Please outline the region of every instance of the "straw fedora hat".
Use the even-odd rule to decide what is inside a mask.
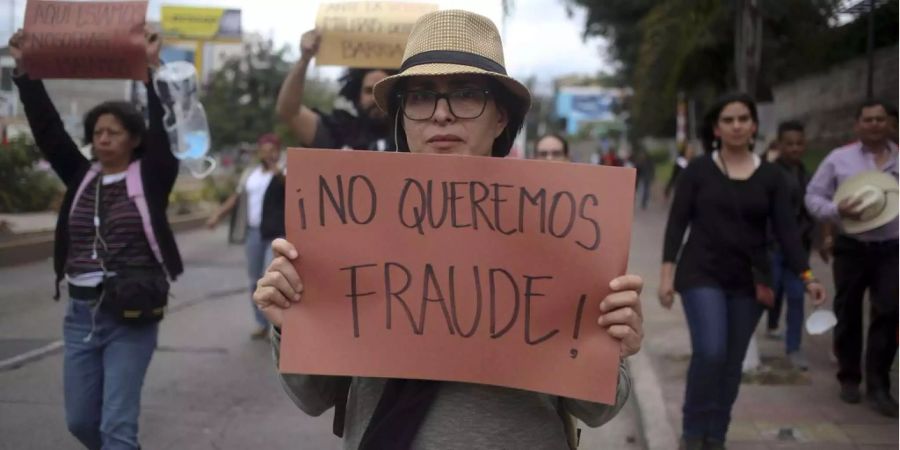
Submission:
[[[849,178],[840,184],[833,198],[834,203],[838,204],[846,199],[859,200],[860,204],[856,209],[861,213],[859,219],[842,218],[841,223],[845,232],[849,234],[858,234],[878,228],[888,223],[896,218],[900,212],[900,197],[898,197],[898,180],[889,174],[879,171],[866,171]]]
[[[507,75],[504,63],[502,44],[497,28],[487,17],[463,10],[443,10],[426,14],[419,18],[410,32],[399,73],[385,78],[374,86],[374,97],[378,107],[387,112],[390,106],[390,98],[398,81],[408,77],[465,74],[474,74],[490,76],[499,82],[512,94],[521,100],[524,107],[523,115],[529,109],[531,101],[531,95],[525,86]]]

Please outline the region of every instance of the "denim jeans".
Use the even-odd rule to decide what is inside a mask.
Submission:
[[[777,329],[783,303],[783,299],[787,301],[785,342],[786,344],[786,353],[793,353],[800,349],[803,329],[804,313],[805,286],[802,280],[789,268],[782,252],[776,250],[772,259],[772,279],[776,302],[774,307],[768,311],[768,329]]]
[[[271,246],[272,239],[262,239],[259,228],[248,228],[245,243],[245,251],[247,262],[248,275],[250,283],[251,301],[251,305],[254,312],[255,319],[260,328],[268,327],[268,322],[265,316],[255,305],[252,301],[252,294],[256,289],[257,282],[263,275],[267,266],[273,258]]]
[[[89,450],[138,449],[138,421],[142,388],[145,375],[157,344],[158,324],[135,326],[123,325],[101,310],[97,311],[94,325],[92,325],[92,303],[75,299],[69,302],[63,325],[64,343],[64,374],[63,378],[66,420],[69,431]]]
[[[699,287],[686,290],[681,293],[690,333],[692,352],[688,371],[683,409],[683,436],[687,438],[711,438],[724,441],[729,427],[732,406],[737,397],[740,385],[742,364],[748,345],[763,310],[762,306],[749,294],[737,294],[712,287]]]

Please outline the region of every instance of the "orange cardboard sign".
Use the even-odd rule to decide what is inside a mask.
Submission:
[[[294,373],[447,380],[512,387],[611,404],[615,401],[619,359],[618,343],[597,324],[600,302],[609,292],[609,280],[626,272],[634,198],[634,170],[578,164],[445,155],[292,149],[288,153],[285,218],[288,238],[301,254],[296,266],[305,286],[302,301],[286,311],[282,331],[281,372]]]
[[[116,2],[96,1],[80,2],[40,0],[29,0],[26,7],[24,27],[23,60],[27,73],[34,78],[121,79],[147,80],[148,74],[144,30],[147,1],[120,1]]]

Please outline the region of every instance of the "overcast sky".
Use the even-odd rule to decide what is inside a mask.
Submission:
[[[562,0],[514,0],[513,14],[502,23],[501,0],[437,0],[441,9],[455,8],[466,9],[487,16],[495,22],[503,35],[507,69],[512,76],[521,79],[533,75],[537,76],[542,88],[547,89],[552,78],[567,74],[593,74],[601,70],[611,70],[603,55],[602,40],[594,39],[586,42],[582,40],[583,12],[578,10],[573,18],[567,17]],[[296,58],[300,34],[314,26],[316,12],[321,1],[313,0],[150,0],[148,15],[149,20],[159,20],[161,4],[238,8],[242,10],[244,32],[258,32],[265,36],[271,36],[276,42],[290,45]],[[16,28],[21,26],[26,0],[0,0],[0,38],[4,43],[8,38],[13,21],[10,13],[14,6]],[[331,77],[337,72],[333,69],[323,69],[320,73]]]

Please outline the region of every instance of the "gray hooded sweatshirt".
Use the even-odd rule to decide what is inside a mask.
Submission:
[[[471,450],[475,449],[520,450],[568,450],[564,424],[557,410],[558,396],[510,388],[458,382],[443,382],[412,445],[413,450]],[[379,400],[387,380],[383,378],[354,377],[349,391],[344,427],[343,449],[356,450]],[[334,406],[340,377],[293,374],[280,374],[283,387],[297,406],[310,416],[318,416]],[[562,405],[567,412],[591,427],[597,427],[612,419],[621,409],[627,400],[631,386],[629,375],[624,364],[620,364],[615,406],[562,397]],[[273,332],[272,340],[275,362],[278,367],[280,335]]]

